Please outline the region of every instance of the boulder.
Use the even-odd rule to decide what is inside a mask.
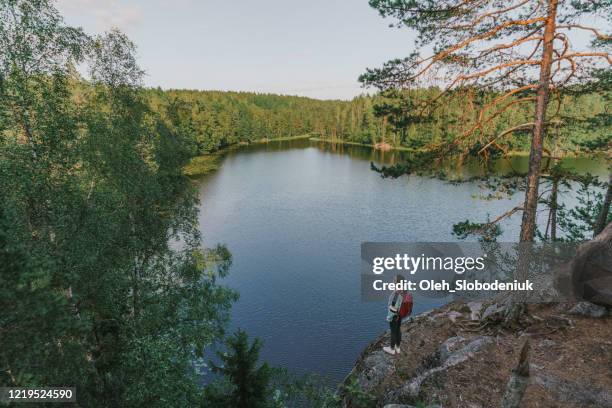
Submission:
[[[468,340],[461,337],[453,337],[446,340],[439,348],[441,365],[452,366],[467,360],[473,356],[473,354],[479,351],[492,342],[493,342],[493,338],[489,336],[479,336]]]
[[[554,376],[539,370],[535,377],[535,383],[545,388],[552,397],[557,401],[583,407],[590,406],[604,408],[612,408],[612,391],[601,388],[595,387],[589,384],[581,384],[568,380]]]
[[[571,279],[573,284],[574,294],[577,299],[591,302],[608,307],[612,307],[612,222],[603,231],[592,240],[584,243],[579,246],[574,257],[568,266],[571,273]]]
[[[365,390],[371,389],[382,382],[394,369],[394,364],[392,360],[392,357],[381,350],[377,350],[368,355],[363,361],[363,367],[357,378],[358,385]]]
[[[446,361],[452,353],[462,346],[466,340],[465,338],[460,336],[448,338],[445,342],[440,345],[438,349],[440,360],[442,362]]]
[[[550,350],[557,346],[557,343],[549,339],[544,339],[539,343],[539,347],[545,350]]]
[[[467,303],[467,305],[470,310],[470,319],[473,320],[479,320],[480,318],[480,314],[482,309],[483,303],[481,302],[471,302]]]
[[[487,307],[484,311],[481,316],[481,320],[491,320],[495,321],[499,320],[503,320],[504,316],[506,312],[506,307],[495,303],[493,303]]]
[[[606,308],[586,301],[582,301],[578,303],[572,308],[567,313],[574,315],[579,315],[588,317],[599,318],[606,316],[607,312]]]
[[[612,271],[608,271],[609,276],[589,279],[583,282],[582,291],[582,297],[592,302],[610,307],[612,307]]]
[[[462,314],[462,313],[455,311],[449,311],[447,315],[450,320],[454,323],[456,323],[457,318],[464,316]]]

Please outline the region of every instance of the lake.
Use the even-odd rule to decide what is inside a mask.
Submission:
[[[385,303],[362,303],[360,296],[360,244],[364,241],[458,241],[451,233],[453,224],[468,219],[481,222],[489,213],[492,218],[523,202],[521,194],[509,199],[486,201],[477,198],[481,191],[475,183],[450,184],[436,179],[413,176],[396,179],[383,179],[370,168],[370,162],[389,164],[401,161],[406,153],[397,151],[383,152],[364,147],[336,145],[303,139],[247,146],[227,152],[218,171],[203,177],[199,182],[200,208],[200,227],[206,245],[226,244],[234,257],[230,273],[223,283],[239,291],[241,299],[233,306],[231,329],[239,327],[263,341],[261,358],[276,366],[284,367],[297,374],[318,373],[336,382],[342,380],[366,345],[387,329]],[[568,166],[598,174],[606,173],[603,161],[576,158],[565,160]],[[503,241],[516,241],[519,235],[520,213],[503,222]],[[499,171],[527,168],[527,157],[518,157],[496,164]],[[413,313],[419,313],[437,306],[437,300],[416,298]],[[460,171],[470,173],[477,172],[476,166],[464,166]]]

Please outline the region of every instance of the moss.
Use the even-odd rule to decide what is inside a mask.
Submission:
[[[191,159],[191,160],[183,169],[184,174],[191,177],[195,177],[200,176],[211,173],[219,168],[221,158],[219,154],[208,154],[206,155],[198,156]]]

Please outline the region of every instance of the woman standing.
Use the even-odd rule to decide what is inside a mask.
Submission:
[[[383,350],[387,353],[392,355],[396,354],[400,354],[401,350],[400,348],[401,338],[401,326],[400,309],[405,295],[405,291],[400,290],[396,290],[389,296],[387,319],[390,325],[390,332],[391,342],[389,347],[383,347]],[[405,278],[401,275],[397,275],[395,280],[396,284],[402,282]]]

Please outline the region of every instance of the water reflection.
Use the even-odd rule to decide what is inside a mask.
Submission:
[[[277,152],[295,149],[315,148],[323,152],[345,156],[355,159],[372,162],[376,164],[389,166],[406,162],[414,154],[409,151],[401,150],[377,150],[367,146],[348,143],[336,143],[312,140],[307,138],[297,139],[264,143],[256,143],[245,146],[239,146],[231,149],[224,154],[231,155],[240,152],[255,152],[260,151]],[[450,158],[443,160],[441,164],[431,163],[438,169],[444,169],[449,176],[466,178],[488,174],[495,174],[500,175],[514,173],[523,173],[527,171],[529,158],[527,154],[521,154],[498,159],[486,163],[477,159],[463,160],[456,158]],[[582,156],[567,156],[560,161],[563,168],[583,174],[590,173],[603,179],[607,179],[607,169],[605,157],[601,156],[592,157]],[[550,159],[543,158],[543,168],[550,164]]]

